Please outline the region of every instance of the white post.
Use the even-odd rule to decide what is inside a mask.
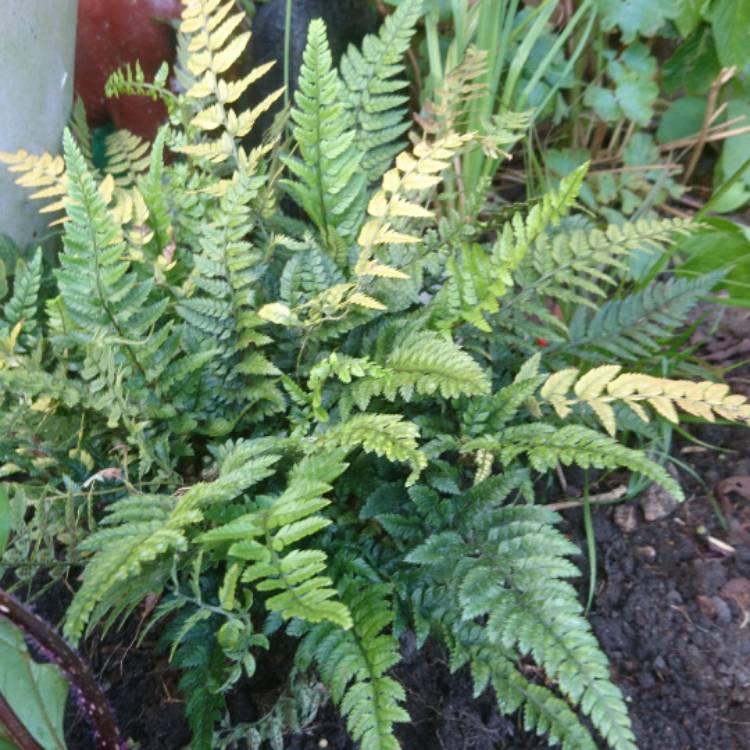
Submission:
[[[69,116],[72,102],[76,28],[77,0],[0,0],[0,151],[13,152],[23,148],[31,153],[58,152],[60,145],[62,132]],[[5,165],[0,164],[0,232],[8,234],[21,246],[35,241],[44,233],[48,219],[38,215],[39,204],[28,199],[29,191],[14,185],[14,175],[8,172]]]

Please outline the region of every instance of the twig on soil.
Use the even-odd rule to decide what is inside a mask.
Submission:
[[[627,494],[627,486],[621,485],[607,492],[589,496],[587,502],[594,504],[602,504],[611,503],[619,500]],[[584,499],[578,500],[564,501],[547,505],[550,510],[556,511],[580,507],[584,505]]]

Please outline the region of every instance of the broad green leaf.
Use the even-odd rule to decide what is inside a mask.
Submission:
[[[663,144],[700,133],[706,111],[706,97],[686,96],[672,102],[662,116],[656,135],[657,142]]]
[[[714,0],[709,16],[715,38],[719,59],[724,67],[737,66],[742,69],[750,60],[750,2],[746,0]]]
[[[709,227],[683,239],[675,246],[675,253],[687,258],[678,268],[678,274],[696,276],[718,270],[727,270],[720,287],[726,289],[730,296],[724,302],[750,308],[750,237],[741,227],[728,220],[720,218],[714,218],[707,221]]]
[[[719,74],[721,67],[717,54],[714,38],[710,28],[704,25],[700,27],[688,38],[676,50],[663,64],[661,72],[663,87],[667,94],[672,95],[681,90],[692,95],[699,95],[707,93],[712,83]]]
[[[673,18],[674,23],[682,37],[687,37],[694,31],[701,21],[701,12],[702,8],[705,4],[705,0],[678,0],[678,9]]]
[[[605,31],[609,31],[616,27],[621,30],[623,42],[629,43],[636,39],[639,35],[648,37],[653,36],[663,27],[668,19],[676,17],[681,13],[680,0],[600,0],[600,6],[602,14],[602,25]]]
[[[35,663],[28,650],[21,632],[5,619],[0,618],[0,692],[24,725],[45,750],[64,750],[63,715],[68,692],[68,684],[54,665]]]
[[[727,139],[724,143],[715,174],[714,186],[715,190],[719,189],[747,159],[750,152],[750,132]],[[750,199],[750,166],[734,186],[727,193],[718,204],[712,203],[712,209],[718,212],[728,212],[737,209]],[[742,125],[750,124],[750,102],[736,99],[729,102],[727,109],[727,119],[743,118],[737,122]]]

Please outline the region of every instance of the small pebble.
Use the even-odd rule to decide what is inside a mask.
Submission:
[[[622,504],[617,506],[614,512],[614,521],[624,534],[630,533],[635,530],[637,523],[636,510],[634,505],[628,504]]]
[[[679,505],[679,501],[670,493],[658,485],[652,484],[643,494],[640,500],[640,504],[643,511],[645,520],[650,522],[668,517],[676,510]]]

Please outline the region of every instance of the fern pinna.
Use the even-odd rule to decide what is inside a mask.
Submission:
[[[625,706],[572,587],[577,549],[559,531],[560,518],[545,507],[540,478],[565,466],[635,471],[680,496],[678,481],[623,436],[623,426],[689,416],[750,423],[750,404],[721,384],[661,378],[650,369],[687,312],[716,279],[660,280],[646,289],[635,289],[626,262],[633,251],[660,252],[690,225],[672,220],[588,228],[570,217],[587,168],[577,169],[531,206],[464,226],[440,184],[470,150],[488,145],[484,136],[441,128],[405,147],[404,55],[423,9],[421,0],[407,0],[334,70],[322,21],[312,22],[291,117],[291,150],[277,144],[280,129],[248,153],[242,139],[280,91],[249,112],[234,111],[244,90],[269,70],[265,65],[236,81],[228,73],[251,39],[232,0],[186,0],[179,34],[177,76],[185,92],[169,98],[170,120],[146,155],[143,143],[123,133],[110,140],[109,165],[91,164],[91,141],[79,115],[64,142],[64,157],[0,154],[64,229],[58,268],[51,273],[38,252],[15,264],[2,312],[0,474],[26,473],[26,484],[8,483],[15,504],[28,509],[14,536],[19,550],[43,523],[53,562],[63,540],[85,568],[63,628],[70,641],[123,623],[146,597],[157,602],[150,622],[177,669],[195,750],[269,740],[283,746],[283,715],[309,718],[325,688],[362,750],[397,749],[398,724],[409,720],[403,689],[392,674],[404,629],[442,642],[453,669],[469,667],[477,694],[492,688],[502,712],[522,711],[525,726],[564,748],[636,747]],[[274,647],[279,631],[298,640],[295,665],[279,704],[258,724],[233,726],[227,706],[230,695],[255,673],[258,651]],[[163,76],[152,84],[126,72],[110,81],[112,90],[162,94]],[[310,222],[283,215],[282,192],[298,203]],[[48,492],[66,500],[48,512]],[[180,157],[165,164],[166,147]]]

